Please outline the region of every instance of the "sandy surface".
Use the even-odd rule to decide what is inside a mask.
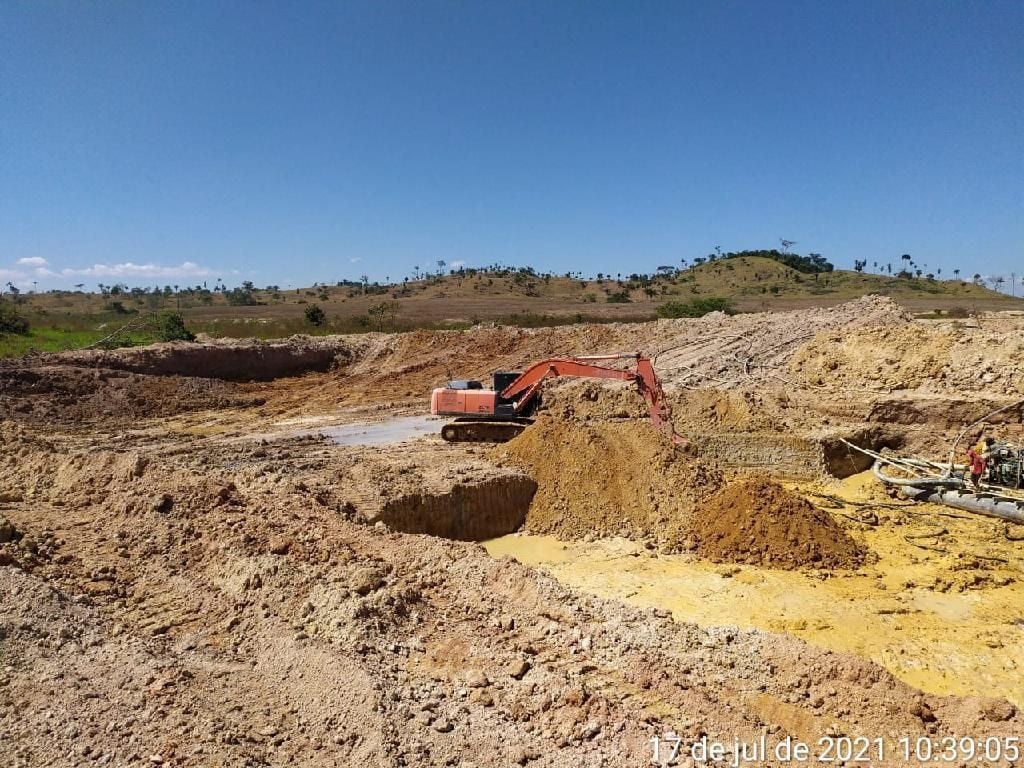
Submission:
[[[854,572],[809,570],[800,572],[747,566],[715,564],[689,554],[656,554],[626,539],[608,539],[591,542],[562,542],[552,537],[517,534],[487,542],[488,552],[542,568],[565,584],[596,595],[621,599],[635,605],[670,610],[676,619],[708,625],[727,624],[795,635],[814,644],[873,660],[909,684],[936,694],[1003,696],[1024,707],[1024,547],[1005,538],[1002,527],[987,518],[948,518],[944,507],[915,504],[912,515],[894,509],[888,516],[901,522],[854,528],[850,534],[877,556],[877,560]],[[905,539],[942,528],[950,532],[938,538],[954,551],[948,556],[914,547]],[[855,500],[870,492],[874,476],[856,476],[827,490]],[[968,552],[1001,560],[983,560],[960,556]],[[805,490],[822,491],[816,484]]]
[[[833,309],[644,324],[339,337],[274,343],[171,344],[139,350],[43,357],[0,365],[0,742],[10,765],[628,766],[649,761],[651,736],[780,741],[846,734],[888,739],[955,734],[1004,737],[1024,732],[1020,711],[1022,543],[988,520],[948,518],[926,508],[830,508],[826,498],[807,496],[873,556],[857,570],[796,570],[709,564],[691,554],[669,555],[664,526],[689,522],[707,484],[685,481],[695,461],[727,482],[752,469],[802,477],[795,490],[888,501],[864,485],[829,482],[825,471],[854,465],[835,448],[837,434],[921,452],[941,450],[963,422],[1017,396],[1016,319],[919,331],[891,301],[867,299]],[[544,392],[551,432],[537,430],[517,466],[499,466],[493,447],[444,444],[436,435],[414,437],[392,420],[424,414],[430,389],[452,374],[480,377],[550,356],[629,350],[655,352],[679,429],[692,438],[696,454],[679,460],[645,439],[635,394],[621,387],[565,383]],[[499,540],[523,562],[493,557],[474,541],[514,530],[536,512],[577,542],[564,549],[526,537]],[[315,432],[345,425],[349,433],[392,434],[378,445],[339,444]],[[585,541],[614,530],[616,510],[632,499],[628,544]],[[555,514],[569,493],[602,509],[600,530],[572,505]],[[1020,415],[1010,411],[994,429],[1017,435]]]

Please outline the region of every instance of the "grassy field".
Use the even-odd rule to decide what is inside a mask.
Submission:
[[[76,330],[51,326],[33,328],[26,334],[0,334],[0,358],[9,357],[18,357],[37,352],[56,352],[84,348],[102,339],[108,332],[104,330]],[[147,334],[134,333],[121,337],[122,344],[143,344],[153,341],[152,337]]]
[[[655,318],[658,307],[667,302],[713,297],[728,299],[737,311],[767,311],[831,305],[872,293],[891,296],[913,312],[930,315],[1024,308],[1024,302],[967,281],[897,277],[841,270],[816,274],[799,272],[769,258],[743,257],[706,263],[641,282],[619,274],[590,279],[521,273],[432,276],[388,286],[350,284],[282,290],[253,288],[250,305],[231,304],[226,293],[192,290],[140,296],[74,292],[52,292],[19,296],[19,309],[29,320],[33,329],[29,336],[0,335],[0,357],[73,348],[93,343],[138,314],[159,311],[180,312],[193,332],[214,336],[275,338],[300,333],[325,334],[421,328],[465,328],[481,322],[534,326],[584,322],[635,321]],[[327,322],[318,327],[307,322],[303,313],[314,303],[324,310]],[[135,334],[134,342],[148,341],[146,334]]]

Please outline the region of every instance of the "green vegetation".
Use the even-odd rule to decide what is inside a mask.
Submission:
[[[321,327],[325,325],[327,321],[327,316],[323,309],[318,304],[313,304],[306,307],[304,311],[304,316],[307,323],[316,327]]]
[[[159,341],[175,341],[179,340],[188,341],[195,341],[195,335],[186,326],[184,320],[180,314],[172,313],[162,313],[156,317],[155,321],[156,327],[155,335]]]
[[[14,304],[4,301],[0,301],[0,335],[13,334],[26,335],[29,331],[30,325],[28,321],[18,310]]]
[[[767,250],[747,250],[735,252],[727,252],[718,256],[714,254],[708,256],[707,261],[713,262],[718,258],[725,259],[748,258],[752,257],[765,258],[776,261],[797,271],[805,273],[817,273],[830,272],[834,271],[834,265],[826,260],[821,254],[811,253],[806,256],[779,251],[775,249]],[[695,263],[699,263],[699,259],[694,259]]]
[[[692,318],[701,317],[712,312],[719,311],[734,315],[735,310],[731,301],[725,298],[709,297],[707,298],[696,298],[685,302],[673,301],[663,303],[657,308],[656,313],[659,318]]]
[[[399,310],[399,305],[397,301],[386,301],[374,305],[369,308],[367,313],[370,320],[375,326],[378,331],[383,331],[394,326]]]
[[[234,306],[253,306],[259,303],[255,298],[254,293],[254,287],[251,282],[247,281],[240,286],[224,293],[228,304]]]
[[[24,334],[0,334],[0,358],[19,357],[35,352],[57,352],[83,348],[97,342],[108,334],[108,330],[73,330],[55,327],[37,327]],[[122,338],[122,344],[145,344],[154,340],[149,334],[131,334],[126,338]]]

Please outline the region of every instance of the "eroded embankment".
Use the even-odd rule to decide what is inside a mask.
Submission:
[[[297,336],[286,339],[266,341],[254,339],[218,339],[194,343],[184,342],[159,343],[137,348],[110,350],[83,350],[47,356],[43,359],[52,364],[94,369],[119,370],[148,375],[196,377],[235,381],[266,381],[313,371],[324,371],[351,360],[356,350],[371,342],[369,338],[342,336],[318,337]]]

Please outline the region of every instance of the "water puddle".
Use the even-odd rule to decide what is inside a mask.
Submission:
[[[385,445],[428,436],[438,435],[444,420],[429,416],[407,416],[379,422],[350,424],[320,428],[315,431],[340,445],[355,446]]]

